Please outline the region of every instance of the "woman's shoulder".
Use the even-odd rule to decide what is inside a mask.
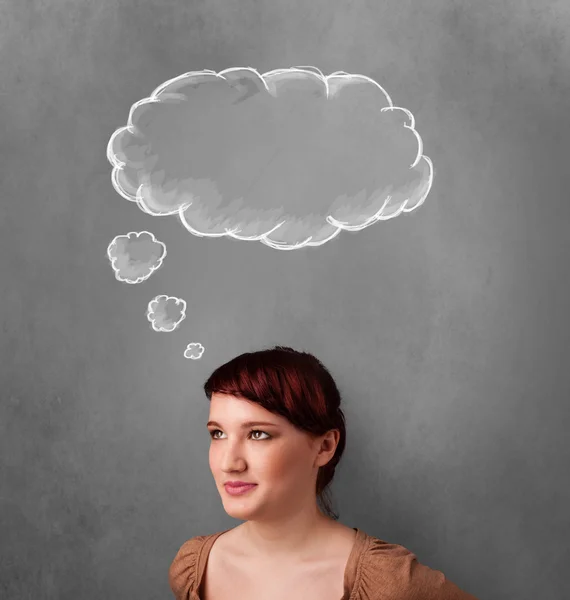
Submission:
[[[431,568],[419,562],[416,554],[401,544],[392,543],[365,533],[367,543],[363,546],[358,567],[357,578],[359,590],[366,597],[396,597],[404,599],[421,598],[425,600],[478,600],[473,596],[462,590],[455,584],[446,578],[443,572]]]
[[[199,578],[200,558],[204,547],[210,543],[223,532],[221,531],[211,534],[194,536],[183,543],[179,548],[169,568],[169,583],[175,598],[185,598],[189,597],[191,592],[196,592],[195,588]]]

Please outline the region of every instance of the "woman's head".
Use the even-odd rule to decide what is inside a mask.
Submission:
[[[232,516],[245,520],[278,516],[279,511],[305,507],[316,498],[327,516],[337,519],[326,496],[327,491],[345,447],[346,435],[344,416],[340,406],[340,393],[330,373],[314,355],[278,345],[271,349],[242,354],[215,370],[204,385],[205,392],[210,401],[209,431],[212,438],[210,449],[210,466],[227,512]],[[224,482],[232,480],[246,481],[258,484],[253,490],[241,496],[229,496],[224,488]],[[270,422],[274,425],[244,426],[249,421]]]

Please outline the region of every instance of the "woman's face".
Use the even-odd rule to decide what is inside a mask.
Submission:
[[[208,428],[211,438],[209,454],[209,464],[227,514],[234,518],[244,520],[261,520],[277,518],[285,512],[297,511],[316,502],[315,485],[319,466],[327,462],[334,453],[320,448],[324,436],[314,439],[306,433],[297,429],[284,417],[272,413],[255,403],[229,395],[214,393],[211,398]],[[231,496],[224,487],[225,482],[235,480],[258,484],[243,495]],[[247,423],[260,421],[265,423],[253,425]]]

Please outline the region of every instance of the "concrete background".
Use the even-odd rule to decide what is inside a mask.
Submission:
[[[170,598],[166,571],[184,540],[238,524],[225,515],[208,468],[207,402],[200,387],[213,368],[243,352],[280,343],[313,352],[329,367],[343,392],[349,444],[332,488],[341,522],[411,549],[425,563],[483,600],[569,598],[570,452],[569,285],[570,207],[567,178],[570,74],[570,4],[564,1],[350,1],[204,0],[196,2],[54,0],[0,1],[0,276],[1,341],[0,348],[0,597],[7,600],[36,599]],[[411,109],[436,173],[430,196],[419,210],[356,233],[343,233],[324,246],[283,253],[256,243],[193,237],[172,217],[147,216],[112,190],[106,146],[112,132],[125,124],[131,105],[168,79],[190,70],[251,66],[259,71],[310,64],[327,73],[338,70],[369,75],[387,89],[396,105]],[[141,286],[118,283],[105,255],[113,236],[149,228],[168,245],[169,261]],[[161,292],[189,299],[187,320],[172,334],[153,332],[144,316],[148,300]],[[190,340],[201,340],[207,351],[199,362],[185,359],[181,353]]]

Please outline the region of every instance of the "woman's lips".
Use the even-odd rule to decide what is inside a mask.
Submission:
[[[236,485],[225,484],[224,487],[227,493],[231,495],[240,495],[249,491],[254,488],[258,484],[251,484],[235,486]]]

